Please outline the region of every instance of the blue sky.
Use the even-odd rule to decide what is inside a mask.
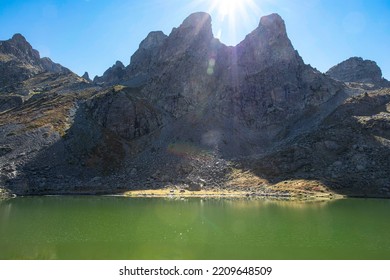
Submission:
[[[9,39],[15,33],[20,33],[44,56],[48,56],[81,76],[87,70],[91,77],[101,74],[118,59],[128,66],[132,54],[150,31],[162,30],[167,35],[185,19],[191,12],[206,11],[212,15],[213,33],[226,45],[236,45],[250,32],[257,27],[260,17],[272,13],[279,13],[286,22],[288,35],[305,62],[322,71],[352,56],[358,56],[376,61],[381,68],[385,78],[390,79],[390,0],[308,0],[304,1],[298,0],[160,0],[127,1],[123,0],[30,0],[21,1],[0,0],[0,40]]]

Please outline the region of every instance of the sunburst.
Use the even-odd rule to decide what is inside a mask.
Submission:
[[[255,18],[257,20],[260,14],[259,1],[253,0],[201,0],[203,3],[208,1],[208,12],[217,16],[216,20],[220,23],[219,26],[224,26],[228,25],[228,30],[223,32],[228,32],[235,37],[236,29],[244,25],[250,25],[252,20]],[[216,38],[221,38],[222,29],[217,30]]]

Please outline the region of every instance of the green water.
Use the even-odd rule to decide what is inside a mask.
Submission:
[[[87,197],[29,197],[0,201],[0,259],[390,259],[390,200],[362,199],[349,199],[324,202],[297,202],[237,199],[191,199],[183,200],[85,196]]]

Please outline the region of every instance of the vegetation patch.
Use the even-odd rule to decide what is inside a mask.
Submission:
[[[239,187],[244,188],[251,187],[249,188],[256,187],[262,187],[266,186],[270,184],[268,180],[260,177],[256,175],[251,171],[249,170],[245,170],[234,168],[232,168],[230,173],[228,176],[228,180],[226,184],[227,186],[232,187]]]

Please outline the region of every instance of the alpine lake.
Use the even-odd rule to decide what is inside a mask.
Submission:
[[[340,199],[324,201],[292,201],[261,199],[197,198],[180,199],[168,198],[134,198],[107,196],[43,196],[39,197],[21,197],[0,201],[0,259],[69,259],[73,260],[86,259],[166,259],[170,260],[177,259],[191,260],[196,259],[288,259],[317,259],[390,259],[390,200],[380,199]]]

